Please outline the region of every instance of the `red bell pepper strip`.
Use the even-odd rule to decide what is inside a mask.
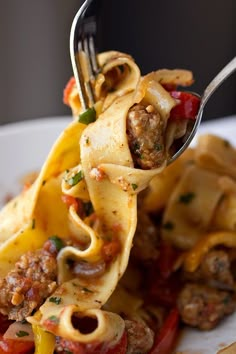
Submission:
[[[165,321],[159,333],[156,337],[154,343],[154,345],[149,354],[170,354],[174,347],[177,335],[178,334],[179,316],[178,310],[175,308],[170,311],[170,312]]]
[[[200,103],[200,98],[193,94],[187,92],[177,91],[170,91],[170,95],[174,98],[180,102],[171,110],[169,119],[195,119],[199,109]]]
[[[160,245],[160,255],[158,259],[158,267],[160,272],[160,276],[165,279],[169,278],[171,274],[172,274],[174,269],[174,265],[178,257],[179,253],[172,245],[162,241]]]

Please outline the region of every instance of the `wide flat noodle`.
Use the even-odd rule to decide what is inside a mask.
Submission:
[[[151,180],[147,189],[142,199],[142,206],[145,211],[152,212],[157,212],[162,210],[166,205],[177,183],[181,177],[183,171],[189,164],[193,163],[194,157],[194,150],[189,148],[173,163],[167,166],[161,173],[157,175]]]
[[[102,316],[99,309],[104,304],[105,304],[116,287],[127,266],[137,220],[136,210],[137,192],[147,186],[152,177],[161,171],[165,165],[156,170],[142,170],[133,168],[133,163],[126,136],[126,120],[127,112],[134,102],[134,97],[131,93],[117,99],[105,112],[101,114],[95,123],[89,125],[84,131],[80,140],[81,156],[81,166],[89,195],[96,215],[99,221],[96,230],[92,228],[73,211],[73,207],[70,208],[70,219],[75,227],[87,235],[89,246],[85,249],[81,250],[66,246],[60,253],[58,258],[61,285],[52,296],[58,296],[63,292],[63,305],[58,306],[47,300],[40,310],[42,317],[40,323],[46,329],[49,315],[58,317],[58,324],[52,333],[81,342],[87,342],[91,340],[90,336],[82,334],[78,328],[76,337],[74,332],[66,330],[65,327],[71,328],[72,315],[76,313],[83,317],[85,312],[94,309],[94,316]],[[101,246],[107,236],[114,235],[114,227],[116,228],[115,235],[120,241],[122,249],[115,259],[109,266],[104,274],[95,281],[91,290],[91,281],[70,279],[71,275],[65,271],[67,259],[71,259],[80,261],[95,262],[99,260]],[[73,295],[72,290],[76,282],[78,289],[88,288],[89,292],[86,296],[87,302],[83,301],[79,290]],[[115,317],[103,316],[107,326],[114,326]],[[65,307],[73,306],[70,319],[65,316]],[[95,170],[102,174],[102,178],[97,180]],[[100,337],[100,341],[107,340],[107,337]],[[78,231],[78,241],[82,237]]]
[[[230,143],[226,140],[221,138],[214,135],[207,134],[199,137],[198,142],[196,149],[196,160],[199,165],[206,169],[213,170],[218,173],[227,175],[236,178],[236,149],[232,147]]]
[[[2,243],[0,247],[0,255],[1,261],[0,276],[4,277],[20,257],[29,250],[33,251],[41,247],[47,238],[53,234],[60,233],[62,237],[68,237],[69,233],[68,218],[68,212],[66,206],[61,200],[61,188],[62,172],[78,163],[80,158],[80,152],[78,142],[85,125],[73,121],[63,132],[52,149],[37,179],[30,189],[14,199],[4,208],[0,214],[0,220],[4,220],[0,225],[0,240]]]
[[[212,172],[200,168],[194,165],[186,167],[181,178],[177,184],[168,202],[164,212],[162,232],[163,239],[170,242],[178,247],[182,249],[188,249],[192,247],[202,235],[209,225],[215,210],[223,192],[219,187],[219,176]]]

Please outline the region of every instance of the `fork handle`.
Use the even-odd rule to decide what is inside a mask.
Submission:
[[[234,57],[216,76],[208,85],[204,91],[201,100],[200,110],[204,108],[205,105],[211,96],[222,83],[236,70],[236,57]]]

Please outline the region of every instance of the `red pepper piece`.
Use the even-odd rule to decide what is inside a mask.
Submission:
[[[200,103],[200,98],[193,94],[187,92],[177,91],[170,91],[171,96],[179,101],[179,103],[171,110],[169,119],[195,119],[199,109]]]
[[[178,310],[175,308],[170,311],[170,312],[165,321],[160,331],[156,337],[155,340],[154,345],[149,354],[170,354],[175,344],[176,338],[178,333],[179,321],[179,315]]]

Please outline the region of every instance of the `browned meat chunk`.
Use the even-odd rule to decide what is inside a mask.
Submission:
[[[157,259],[159,255],[158,246],[158,232],[156,227],[153,223],[150,218],[145,212],[139,212],[138,215],[138,222],[134,239],[133,247],[131,253],[132,257],[138,260],[145,262],[153,261]]]
[[[155,111],[154,107],[150,105],[146,107],[140,104],[136,104],[129,110],[127,118],[127,133],[129,145],[133,158],[135,165],[143,169],[151,169],[156,168],[162,164],[165,158],[164,140],[163,133],[163,122],[161,117],[159,113]]]
[[[31,314],[33,310],[38,308],[49,295],[56,289],[57,267],[56,254],[51,253],[44,249],[40,249],[35,252],[29,252],[20,257],[19,261],[16,263],[14,269],[8,273],[6,277],[0,280],[0,312],[5,315],[8,315],[8,318],[14,320],[19,321],[23,320],[27,316]]]
[[[125,324],[127,332],[128,342],[127,354],[138,354],[136,353],[143,354],[148,353],[151,348],[152,348],[154,341],[154,332],[143,322],[132,320],[125,320]]]
[[[188,279],[204,282],[210,286],[216,288],[228,290],[233,290],[234,285],[234,281],[232,273],[231,273],[229,256],[226,251],[220,250],[212,250],[206,255],[201,263],[200,267],[198,268],[196,272],[190,273],[185,273],[185,277]]]
[[[182,320],[185,323],[191,326],[196,327],[202,330],[209,330],[215,327],[222,318],[226,315],[232,313],[235,309],[235,302],[231,293],[229,292],[214,289],[203,285],[193,284],[187,284],[183,289],[179,295],[178,300],[178,306]]]

